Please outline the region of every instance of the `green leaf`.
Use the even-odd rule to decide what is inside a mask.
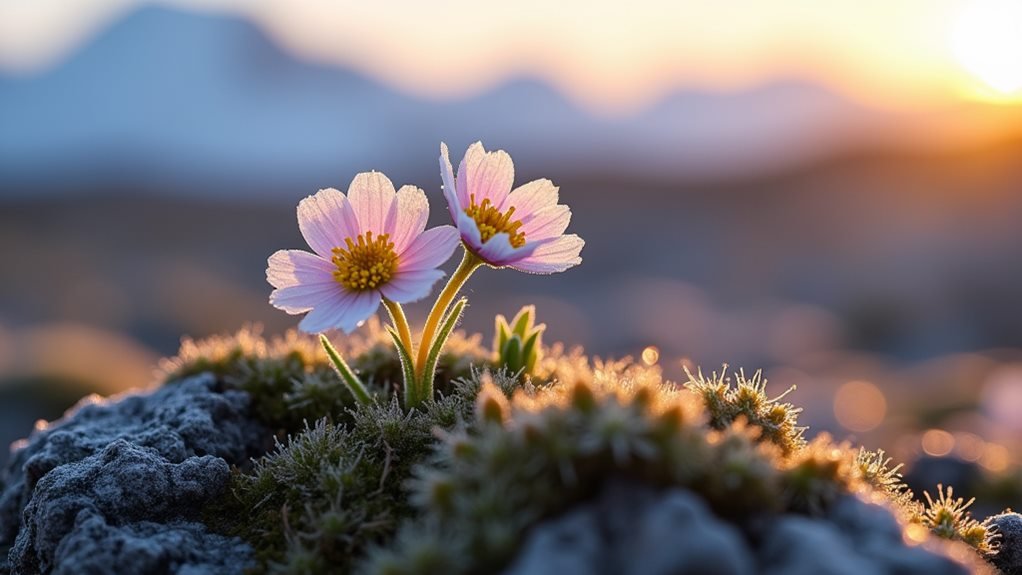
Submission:
[[[409,351],[402,341],[397,331],[391,326],[387,324],[386,328],[391,337],[398,352],[403,374],[403,383],[404,403],[407,409],[414,405],[418,394],[414,364]]]
[[[320,341],[326,352],[335,370],[360,404],[367,405],[372,401],[364,385],[347,364],[325,335],[320,334]]]
[[[500,359],[509,370],[517,373],[523,367],[522,340],[518,334],[514,334],[502,350],[502,354]]]
[[[541,346],[540,339],[545,326],[541,326],[533,331],[526,340],[522,348],[523,365],[526,374],[532,374],[539,355],[539,350]]]
[[[535,314],[535,305],[528,305],[521,308],[512,321],[512,333],[516,334],[524,339],[529,331],[531,331],[534,324]]]
[[[503,315],[498,314],[495,319],[495,333],[494,352],[499,356],[508,339],[510,338],[511,334],[510,326]]]
[[[417,399],[417,403],[433,399],[433,381],[440,354],[450,335],[460,318],[467,303],[467,298],[463,297],[455,303],[443,321],[441,327],[429,352],[419,388],[420,395]]]

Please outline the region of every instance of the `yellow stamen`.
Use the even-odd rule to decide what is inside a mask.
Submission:
[[[525,234],[519,230],[523,223],[519,220],[511,220],[516,208],[511,206],[506,212],[499,211],[487,197],[480,205],[476,203],[475,193],[470,198],[470,205],[465,209],[465,213],[477,223],[483,244],[498,233],[508,233],[511,247],[520,248],[526,243]]]
[[[397,270],[398,258],[394,250],[394,243],[390,241],[389,234],[382,234],[374,238],[370,230],[356,237],[355,242],[350,238],[345,238],[346,248],[334,247],[332,261],[337,268],[333,273],[334,279],[348,290],[361,291],[375,289],[391,280]]]

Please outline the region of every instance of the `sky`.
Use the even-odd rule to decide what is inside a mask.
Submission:
[[[368,2],[339,0],[163,0],[163,5],[246,16],[264,28],[281,46],[304,59],[355,68],[406,92],[439,99],[472,95],[517,75],[541,78],[595,112],[610,114],[634,111],[679,88],[739,90],[779,77],[817,82],[869,106],[887,109],[940,110],[975,101],[1014,104],[1022,100],[1022,6],[1018,0],[761,0],[669,1],[520,0],[502,3],[456,0]],[[0,71],[32,74],[54,66],[112,21],[145,2],[126,0],[0,0]]]

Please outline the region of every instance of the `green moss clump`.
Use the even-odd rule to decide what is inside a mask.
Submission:
[[[751,379],[747,378],[742,370],[735,374],[736,384],[732,385],[726,364],[720,372],[713,372],[709,378],[705,377],[701,369],[694,376],[686,367],[686,373],[689,379],[685,386],[702,398],[712,427],[719,430],[724,429],[741,419],[761,430],[761,438],[774,444],[786,455],[794,453],[805,445],[804,432],[806,428],[797,425],[797,418],[802,409],[781,400],[795,388],[789,389],[776,398],[769,398],[766,392],[767,381],[760,371],[755,372]]]
[[[623,478],[655,487],[683,487],[700,495],[718,515],[749,526],[755,517],[781,513],[824,514],[840,496],[853,494],[894,506],[888,495],[897,472],[851,449],[822,435],[807,444],[801,441],[802,429],[797,424],[797,408],[767,398],[761,379],[747,380],[739,374],[737,389],[715,375],[712,384],[690,386],[687,392],[661,380],[658,370],[620,363],[600,363],[592,377],[516,392],[508,403],[484,397],[477,402],[477,427],[445,435],[440,451],[429,464],[417,467],[411,485],[417,516],[405,524],[392,544],[375,548],[362,570],[379,575],[498,572],[509,564],[532,527],[594,497],[608,481]],[[751,417],[783,410],[785,417],[769,420],[767,429],[750,423]]]
[[[183,339],[179,354],[161,363],[162,379],[169,384],[184,377],[209,372],[217,376],[226,388],[243,390],[251,395],[253,417],[266,425],[280,438],[304,430],[306,423],[326,417],[334,421],[346,421],[355,402],[347,387],[336,377],[321,346],[316,339],[292,331],[269,340],[264,339],[258,327],[248,326],[231,335],[213,337],[203,340]],[[354,370],[364,376],[369,392],[385,401],[394,394],[401,382],[401,369],[399,359],[390,339],[376,318],[372,318],[358,334],[348,336],[335,344]],[[450,382],[470,375],[473,366],[485,368],[488,353],[480,344],[480,336],[468,337],[456,331],[438,362],[438,381],[443,381],[442,390],[450,392]]]
[[[278,446],[247,469],[236,469],[231,491],[206,512],[206,522],[218,532],[241,536],[257,550],[258,573],[345,573],[412,574],[497,572],[509,565],[531,528],[599,495],[606,483],[623,478],[656,488],[682,487],[700,495],[717,515],[744,527],[781,512],[823,515],[836,500],[851,493],[882,504],[960,546],[965,542],[986,554],[995,547],[992,533],[965,513],[966,504],[944,493],[926,509],[914,501],[889,458],[820,436],[807,443],[797,420],[800,409],[778,397],[769,398],[762,375],[691,375],[683,387],[664,381],[658,368],[621,361],[591,361],[578,350],[547,349],[531,374],[518,378],[504,370],[495,371],[478,338],[454,337],[440,362],[435,400],[408,412],[397,401],[401,367],[386,334],[373,322],[362,336],[345,338],[337,347],[361,374],[374,400],[368,405],[357,404],[333,372],[316,341],[291,334],[267,343],[251,330],[201,343],[186,341],[180,357],[165,364],[169,380],[204,371],[216,373],[226,389],[244,389],[252,395],[253,415],[275,433]]]
[[[425,460],[432,453],[437,429],[452,429],[472,413],[479,384],[472,365],[484,365],[485,352],[478,340],[456,332],[439,362],[438,377],[442,378],[444,394],[421,410],[406,412],[397,404],[400,363],[388,337],[377,321],[370,321],[362,335],[344,338],[337,346],[363,376],[375,401],[371,406],[358,406],[348,389],[329,366],[326,355],[315,339],[292,332],[267,342],[255,328],[246,328],[233,335],[198,341],[184,339],[179,355],[162,363],[166,385],[188,376],[206,372],[215,374],[225,389],[239,389],[250,393],[252,417],[266,425],[277,447],[247,469],[235,469],[230,492],[205,512],[206,521],[215,531],[243,537],[256,549],[261,572],[288,573],[312,573],[347,572],[368,545],[386,541],[411,510],[403,484],[410,476],[412,466]],[[497,378],[509,390],[518,383],[505,377]]]
[[[971,546],[981,553],[987,555],[995,553],[997,549],[997,534],[985,524],[973,519],[968,509],[975,502],[974,498],[967,501],[962,497],[955,498],[953,488],[949,486],[945,489],[943,485],[938,485],[936,498],[931,497],[928,492],[924,492],[926,499],[926,506],[922,509],[920,521],[939,537],[950,540],[962,541]]]

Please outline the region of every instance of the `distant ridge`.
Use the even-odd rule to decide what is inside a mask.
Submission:
[[[439,141],[446,140],[457,154],[474,139],[511,150],[530,169],[564,173],[593,169],[629,176],[729,178],[800,163],[836,152],[838,147],[868,143],[882,135],[883,115],[860,107],[820,87],[791,80],[731,93],[680,91],[631,116],[607,118],[578,107],[546,83],[523,77],[476,96],[447,102],[400,93],[356,72],[300,61],[277,47],[256,25],[239,18],[148,6],[126,15],[53,70],[34,77],[0,77],[0,195],[60,187],[61,182],[93,187],[115,182],[158,182],[181,189],[222,186],[224,193],[246,193],[247,186],[301,185],[313,189],[324,182],[346,182],[352,173],[373,167],[397,175],[433,170]]]

